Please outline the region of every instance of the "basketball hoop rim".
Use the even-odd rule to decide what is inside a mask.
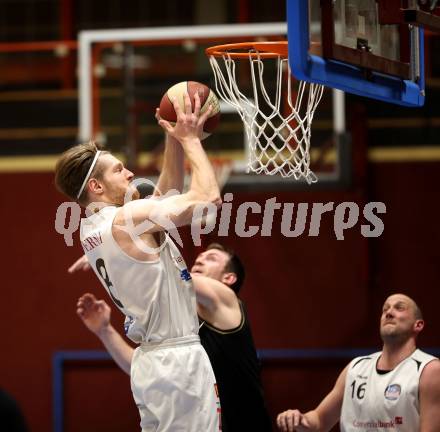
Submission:
[[[219,45],[210,47],[205,50],[206,56],[222,57],[227,56],[234,59],[253,58],[253,59],[262,58],[275,58],[279,57],[286,58],[288,57],[288,41],[275,41],[259,42],[256,41],[252,42],[246,42],[227,44]],[[238,50],[246,50],[250,50],[247,52],[235,52]]]

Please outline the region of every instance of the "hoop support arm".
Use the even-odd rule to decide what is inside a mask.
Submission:
[[[403,9],[401,8],[397,11],[394,9],[382,6],[382,1],[379,1],[379,24],[409,24],[427,29],[440,34],[440,17],[431,13],[416,9]]]

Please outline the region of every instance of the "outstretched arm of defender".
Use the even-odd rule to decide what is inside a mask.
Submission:
[[[88,293],[79,298],[77,305],[77,313],[86,327],[98,337],[114,360],[123,371],[130,375],[130,370],[133,353],[133,348],[125,342],[117,331],[113,327],[110,322],[111,309],[105,301],[96,299],[94,295]]]
[[[278,415],[277,420],[277,424],[280,430],[284,432],[327,432],[337,423],[340,417],[344,392],[346,374],[348,365],[342,372],[338,378],[334,387],[330,393],[324,398],[317,408],[304,414],[297,410],[288,410]]]
[[[89,271],[91,267],[86,255],[83,255],[74,262],[68,269],[68,273],[74,273],[81,270],[84,271]]]
[[[235,294],[231,289],[224,286],[224,284],[215,279],[198,274],[195,274],[191,274],[196,295],[197,303],[208,309],[213,310],[217,308],[221,305],[231,308],[237,305],[238,300]]]
[[[220,193],[213,169],[199,139],[200,132],[211,111],[211,106],[204,114],[200,115],[200,99],[196,92],[195,97],[195,108],[193,113],[188,94],[185,94],[185,111],[181,109],[176,101],[173,101],[177,116],[177,121],[174,127],[164,120],[160,120],[160,124],[166,131],[170,135],[180,142],[191,167],[192,177],[189,190],[185,194],[172,196],[157,200],[135,200],[124,205],[118,213],[113,224],[127,227],[131,224],[142,232],[164,231],[177,226],[187,225],[191,223],[195,207],[212,204],[218,207],[221,203]]]

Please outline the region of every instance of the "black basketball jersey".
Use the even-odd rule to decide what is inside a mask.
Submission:
[[[260,366],[246,312],[243,303],[239,300],[242,318],[240,325],[236,328],[229,330],[221,330],[202,320],[199,332],[201,342],[207,353],[211,362],[217,382],[222,411],[222,431],[227,432],[259,431],[264,432],[272,430],[270,417],[265,406],[260,376]]]

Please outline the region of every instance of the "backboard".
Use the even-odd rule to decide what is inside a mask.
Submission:
[[[425,91],[424,70],[424,32],[419,21],[419,17],[430,21],[428,27],[436,29],[439,18],[428,12],[418,9],[418,2],[414,1],[407,2],[412,9],[402,9],[401,0],[287,0],[287,12],[290,65],[293,73],[298,79],[321,84],[351,93],[405,106],[421,106],[424,102]],[[311,43],[318,43],[322,49],[319,55],[310,53]],[[408,11],[416,13],[411,15]]]

